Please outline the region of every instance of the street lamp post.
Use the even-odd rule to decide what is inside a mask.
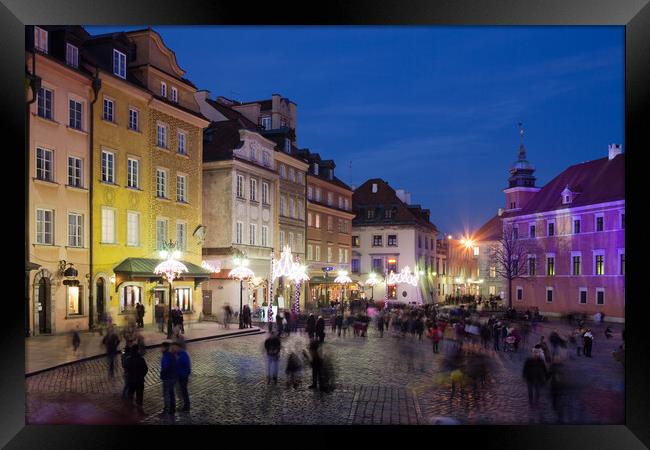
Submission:
[[[245,258],[234,258],[233,261],[236,267],[230,271],[228,276],[231,278],[238,279],[240,282],[240,297],[239,320],[239,330],[244,328],[242,317],[243,303],[243,283],[244,279],[249,279],[254,277],[253,271],[247,267],[250,262]]]
[[[180,251],[176,250],[171,251],[167,250],[160,251],[160,256],[165,260],[156,266],[153,272],[157,275],[161,275],[169,282],[169,310],[167,336],[168,340],[172,335],[172,310],[173,288],[172,284],[174,279],[178,278],[183,272],[188,272],[187,268],[184,264],[177,260],[181,255]],[[167,247],[171,249],[175,248],[175,244],[171,240]]]
[[[373,272],[370,272],[365,284],[371,286],[371,300],[374,301],[374,286],[380,281],[377,279],[377,275]]]

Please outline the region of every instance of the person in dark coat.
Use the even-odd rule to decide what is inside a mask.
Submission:
[[[175,311],[176,311],[177,320],[177,324],[180,328],[182,333],[184,334],[185,333],[184,326],[184,319],[183,314],[179,306],[177,306]]]
[[[138,327],[143,328],[144,324],[143,320],[144,318],[145,313],[145,309],[144,305],[140,302],[138,302],[136,306],[136,312],[137,322],[136,322]]]
[[[383,337],[384,327],[385,322],[384,319],[384,315],[379,313],[377,325],[379,333],[380,333],[380,337]]]
[[[307,320],[306,325],[306,331],[308,334],[310,340],[314,339],[315,330],[316,320],[313,314],[310,314]]]
[[[325,322],[323,317],[319,316],[316,322],[315,329],[315,335],[318,339],[321,344],[324,343],[325,335]]]
[[[583,336],[584,348],[584,353],[586,357],[591,357],[593,340],[593,335],[590,329],[587,329]]]
[[[177,377],[176,360],[175,356],[170,348],[171,343],[168,341],[163,342],[162,352],[160,378],[163,383],[164,413],[169,414],[174,414],[176,409],[176,401],[174,388],[177,381]]]
[[[281,349],[281,341],[278,334],[269,333],[271,334],[265,341],[264,345],[267,357],[267,384],[270,384],[272,376],[275,385],[277,384],[278,374],[278,367]]]
[[[74,352],[76,352],[78,349],[80,345],[81,339],[80,341],[80,336],[78,330],[76,330],[73,332],[72,339],[72,344]]]
[[[566,347],[566,343],[559,335],[557,331],[558,330],[553,330],[549,336],[549,342],[551,343],[552,353],[551,357],[556,357],[557,353],[559,347]]]
[[[318,341],[311,341],[309,345],[309,352],[303,351],[305,357],[311,365],[312,369],[312,384],[307,388],[312,389],[317,389],[319,386],[322,387],[322,378],[321,374],[323,366],[323,360],[322,356],[320,352],[320,345]]]
[[[339,312],[336,317],[335,323],[337,330],[338,337],[341,337],[341,333],[343,325],[343,317],[342,313]]]
[[[523,369],[523,378],[526,380],[528,388],[529,404],[533,407],[537,405],[539,400],[539,393],[540,389],[545,383],[547,379],[547,370],[541,353],[538,348],[534,348],[532,356],[526,359]]]
[[[292,385],[296,390],[298,388],[300,381],[300,373],[302,369],[302,364],[299,355],[295,352],[291,352],[289,355],[285,372],[287,376],[287,388],[290,388]]]
[[[280,336],[281,336],[284,330],[283,325],[284,314],[282,312],[278,312],[276,319],[277,329],[277,335]]]
[[[131,404],[133,402],[133,398],[135,395],[136,405],[139,411],[142,412],[144,387],[144,381],[148,371],[148,367],[144,359],[138,350],[137,346],[129,347],[130,355],[125,362],[125,370],[127,374],[126,378],[128,389],[128,399]]]
[[[108,360],[108,368],[109,376],[112,378],[114,375],[115,358],[118,352],[118,348],[120,341],[119,337],[115,332],[113,326],[110,326],[105,337],[103,338],[102,343],[106,348],[106,353]]]
[[[499,342],[501,338],[501,324],[500,322],[496,322],[493,327],[492,331],[493,343],[493,347],[495,351],[499,351]]]
[[[155,317],[156,323],[158,326],[159,332],[164,333],[164,321],[165,309],[164,305],[160,304],[156,304],[158,305],[155,305]]]
[[[183,399],[183,406],[182,411],[190,411],[190,402],[188,390],[188,383],[191,372],[191,361],[189,355],[184,348],[176,342],[172,344],[174,347],[174,353],[176,356],[176,367],[177,379],[179,384],[181,395]]]

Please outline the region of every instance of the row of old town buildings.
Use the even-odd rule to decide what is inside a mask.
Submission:
[[[335,175],[336,162],[297,144],[297,104],[277,93],[265,100],[241,102],[221,97],[214,99],[187,79],[173,52],[152,28],[92,36],[81,26],[27,26],[26,31],[26,248],[25,327],[27,336],[94,328],[107,313],[117,325],[125,325],[129,312],[138,303],[145,305],[144,323],[153,324],[156,305],[180,307],[187,322],[217,315],[227,302],[237,310],[240,293],[254,311],[271,303],[281,308],[293,307],[296,298],[301,309],[323,306],[344,298],[394,302],[443,303],[452,295],[504,296],[504,285],[486,256],[506,224],[517,226],[520,238],[536,243],[534,272],[514,280],[517,307],[539,307],[541,312],[558,313],[568,310],[601,311],[613,318],[623,318],[624,226],[623,158],[619,147],[610,147],[610,157],[569,168],[541,189],[537,187],[522,145],[506,194],[507,206],[471,237],[442,235],[431,220],[429,210],[411,202],[411,194],[375,177],[354,189]],[[299,284],[283,276],[273,277],[273,263],[287,247],[296,261],[305,266],[309,280]],[[176,249],[188,270],[170,286],[154,269],[161,260],[160,250]],[[243,284],[227,276],[239,257],[246,259],[255,276]],[[349,283],[335,282],[342,270],[349,274]]]

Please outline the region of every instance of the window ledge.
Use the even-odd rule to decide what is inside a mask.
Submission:
[[[141,135],[142,135],[142,133],[139,129],[135,129],[127,127],[127,130],[133,133],[135,133]]]
[[[116,242],[101,242],[100,240],[100,245],[113,246],[117,246],[120,245]]]
[[[261,203],[256,200],[250,199],[250,203],[252,203],[256,205],[258,205]]]
[[[108,125],[110,125],[114,127],[116,127],[119,125],[114,121],[112,121],[102,117],[102,122]]]
[[[170,199],[166,197],[162,197],[156,196],[156,199],[160,201],[167,202],[171,202],[171,199]]]
[[[85,193],[89,192],[88,191],[88,189],[80,186],[68,185],[66,183],[65,187],[68,189]]]
[[[126,189],[130,191],[139,192],[144,192],[142,188],[136,187],[126,186]]]
[[[120,187],[120,185],[116,184],[116,183],[104,181],[100,181],[101,186],[102,185],[116,187]]]
[[[163,151],[169,153],[170,153],[170,150],[169,149],[165,147],[161,147],[157,145],[154,147],[158,150]]]
[[[70,131],[83,135],[87,136],[88,134],[88,132],[82,129],[75,128],[68,125],[65,127]]]
[[[89,250],[89,248],[85,246],[64,246],[64,248],[74,250]]]
[[[33,182],[39,184],[41,184],[47,186],[58,186],[61,184],[54,181],[46,180],[34,177],[33,178]]]
[[[31,245],[35,247],[37,247],[35,246],[42,247],[47,247],[56,248],[60,248],[61,246],[53,244],[42,243],[38,243],[36,242]]]
[[[189,160],[190,158],[189,154],[185,153],[176,152],[176,155],[182,158],[187,159]]]
[[[176,201],[176,204],[179,205],[187,207],[190,206],[190,203],[185,201]]]
[[[74,319],[81,319],[86,318],[89,316],[85,314],[72,314],[70,315],[66,315],[65,320]]]
[[[57,126],[61,125],[61,123],[54,120],[55,119],[48,118],[41,116],[37,113],[32,113],[32,115],[42,122]]]

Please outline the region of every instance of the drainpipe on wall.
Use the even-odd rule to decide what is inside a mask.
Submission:
[[[40,78],[35,75],[35,63],[36,53],[32,48],[32,69],[31,74],[27,71],[27,82],[32,91],[32,99],[26,102],[25,117],[25,143],[24,162],[25,172],[24,176],[25,204],[25,278],[25,337],[31,336],[30,325],[30,313],[29,276],[31,269],[30,255],[29,216],[29,163],[30,147],[29,143],[30,133],[30,107],[37,99],[37,93],[40,88],[41,82]]]
[[[98,69],[95,69],[95,74],[92,80],[92,88],[94,96],[89,109],[90,116],[89,135],[89,163],[90,167],[89,172],[89,197],[88,201],[89,207],[89,287],[89,328],[91,319],[94,327],[96,319],[90,315],[96,315],[96,311],[92,308],[93,302],[93,213],[93,194],[94,172],[94,148],[93,144],[94,128],[94,106],[98,98],[98,93],[101,88],[101,79],[98,78]]]

